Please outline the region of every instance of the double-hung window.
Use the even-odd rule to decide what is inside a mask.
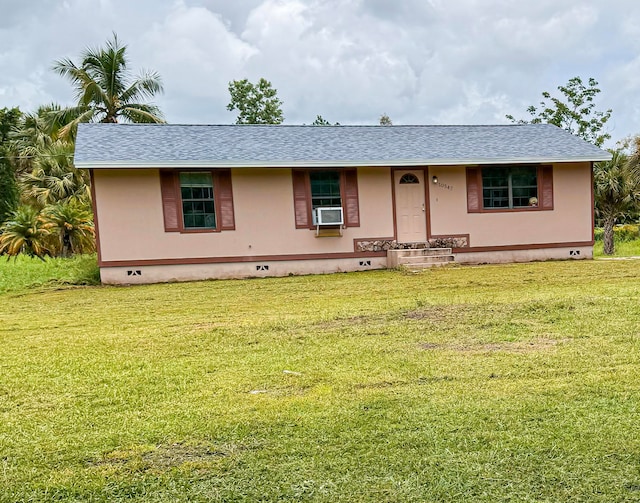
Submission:
[[[342,200],[340,182],[340,173],[337,171],[313,171],[309,173],[313,225],[317,225],[317,218],[316,209],[325,207],[342,208]]]
[[[295,222],[296,228],[314,229],[317,224],[316,209],[322,207],[342,208],[345,227],[359,227],[360,223],[357,168],[344,168],[340,169],[292,169]]]
[[[216,215],[215,211],[213,178],[211,172],[182,172],[179,174],[181,193],[183,221],[183,225],[185,229],[216,229]]]
[[[166,232],[217,232],[235,229],[235,224],[231,170],[227,169],[216,169],[214,170],[184,171],[176,170],[160,170],[160,183],[163,208],[164,226]]]

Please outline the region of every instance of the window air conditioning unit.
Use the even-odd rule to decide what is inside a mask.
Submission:
[[[343,211],[342,207],[320,207],[316,209],[316,220],[318,226],[341,225],[344,223],[343,218]]]

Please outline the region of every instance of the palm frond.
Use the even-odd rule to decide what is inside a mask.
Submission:
[[[139,123],[166,123],[159,108],[154,105],[146,104],[129,104],[121,109],[120,114],[130,122]]]
[[[156,95],[164,91],[161,76],[156,72],[142,72],[121,95],[120,98],[123,104],[128,104],[136,100],[153,98]]]

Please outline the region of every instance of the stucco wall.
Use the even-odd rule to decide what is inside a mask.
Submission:
[[[554,206],[553,211],[531,211],[467,213],[466,170],[465,166],[447,167],[430,167],[428,181],[435,175],[438,179],[438,184],[430,184],[430,211],[431,231],[432,235],[463,234],[470,234],[470,247],[500,246],[576,242],[586,242],[592,240],[591,199],[591,170],[590,163],[555,163],[553,172]]]
[[[394,236],[391,176],[389,168],[358,168],[360,227],[344,228],[342,237],[316,237],[314,230],[295,229],[291,169],[232,169],[232,177],[236,231],[192,233],[165,232],[164,228],[159,175],[158,169],[116,170],[100,169],[94,171],[94,187],[96,195],[102,262],[229,257],[266,257],[315,254],[354,253],[354,239],[390,238]],[[429,167],[425,178],[429,186],[429,212],[431,235],[468,235],[471,248],[590,242],[592,236],[590,163],[564,163],[553,165],[554,207],[553,211],[529,211],[467,213],[466,175],[465,166]],[[431,183],[434,175],[439,179],[437,184]]]
[[[390,184],[390,172],[388,168],[359,168],[358,172],[360,227],[344,229],[342,237],[316,237],[314,231],[295,228],[291,173],[290,169],[232,169],[232,179],[236,230],[210,233],[181,233],[164,231],[159,174],[157,169],[115,170],[102,169],[93,171],[99,226],[102,261],[228,257],[330,253],[346,253],[354,251],[353,239],[393,236],[393,217]]]

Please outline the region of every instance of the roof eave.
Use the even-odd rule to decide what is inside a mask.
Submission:
[[[208,161],[204,160],[190,161],[75,161],[75,167],[81,169],[134,169],[155,168],[184,169],[210,168],[278,168],[319,167],[335,168],[346,167],[395,167],[418,166],[448,166],[473,165],[518,164],[565,163],[574,162],[594,162],[610,160],[611,154],[604,152],[598,156],[547,158],[498,158],[476,159],[404,159],[372,161],[361,160],[357,161],[276,161],[262,162],[252,161],[248,162],[232,161]]]

